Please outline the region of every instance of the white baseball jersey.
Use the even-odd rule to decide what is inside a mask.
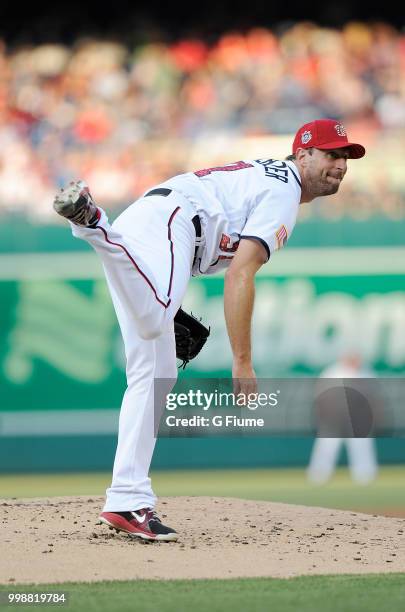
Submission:
[[[301,184],[297,167],[290,161],[281,161],[273,159],[260,159],[233,163],[222,167],[216,167],[178,175],[159,185],[179,192],[192,203],[200,217],[203,231],[203,237],[192,272],[195,277],[201,274],[212,274],[229,265],[238,247],[240,240],[244,238],[255,238],[263,244],[269,258],[274,251],[282,247],[290,236],[295,225],[301,194]]]

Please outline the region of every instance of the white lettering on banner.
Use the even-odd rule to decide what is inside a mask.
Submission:
[[[340,352],[354,349],[362,351],[362,340],[357,327],[362,311],[361,301],[347,294],[331,292],[314,299],[312,315],[310,319],[309,336],[307,340],[307,365],[319,368],[334,360]]]
[[[364,327],[363,334],[363,346],[365,359],[372,361],[379,358],[386,360],[388,364],[394,367],[399,367],[405,364],[405,294],[401,292],[392,292],[388,294],[373,294],[364,298],[364,310],[359,324],[363,323]]]
[[[254,359],[256,374],[260,377],[288,375],[297,364],[315,372],[331,363],[340,351],[355,348],[371,366],[379,364],[389,368],[405,368],[405,292],[371,293],[358,297],[342,291],[327,292],[317,296],[315,283],[309,279],[293,278],[275,280],[261,277],[257,285],[252,335],[254,347]],[[91,295],[87,295],[71,283],[53,280],[41,281],[19,281],[19,298],[14,318],[15,322],[7,339],[8,348],[1,365],[6,378],[16,384],[25,384],[32,376],[36,362],[46,363],[64,375],[81,382],[98,383],[108,378],[114,366],[124,371],[122,342],[105,280],[95,281]],[[201,316],[212,328],[211,336],[196,360],[189,365],[190,371],[201,372],[229,373],[232,357],[223,312],[223,300],[222,287],[218,286],[218,294],[207,296],[206,292],[212,281],[195,280],[190,285],[182,307]]]
[[[330,364],[341,350],[357,349],[369,364],[383,362],[388,367],[396,368],[405,367],[405,292],[371,293],[359,298],[345,292],[327,292],[317,296],[314,283],[307,279],[290,279],[279,282],[261,279],[257,286],[252,334],[254,347],[255,367],[258,376],[267,376],[270,372],[283,375],[298,364],[316,371]],[[197,371],[208,371],[229,370],[232,358],[223,315],[223,295],[206,298],[203,285],[191,285],[184,307],[198,313],[211,324],[213,332],[203,350],[192,364],[192,368]]]

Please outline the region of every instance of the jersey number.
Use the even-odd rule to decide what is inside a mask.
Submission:
[[[243,161],[239,161],[234,163],[224,166],[215,167],[199,170],[193,173],[199,177],[204,177],[214,172],[219,172],[223,171],[226,172],[239,170],[253,167],[253,165]]]

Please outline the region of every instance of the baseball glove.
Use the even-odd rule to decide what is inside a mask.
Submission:
[[[183,361],[180,367],[185,368],[190,360],[194,359],[199,353],[203,347],[210,333],[210,328],[205,327],[200,320],[192,315],[187,313],[180,308],[177,313],[174,319],[174,323],[176,347],[176,357]]]

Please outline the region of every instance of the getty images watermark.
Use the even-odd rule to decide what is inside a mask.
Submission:
[[[166,397],[166,410],[175,410],[180,406],[186,406],[199,407],[206,412],[212,407],[219,407],[244,406],[251,410],[255,410],[259,407],[268,406],[276,407],[279,401],[280,389],[273,393],[250,393],[246,395],[242,393],[226,392],[221,392],[216,389],[212,392],[206,392],[199,389],[190,389],[186,392],[172,393],[168,393]]]
[[[221,392],[216,389],[212,392],[205,392],[200,389],[194,390],[189,388],[188,392],[168,393],[166,397],[165,407],[167,411],[173,411],[186,407],[197,408],[205,412],[215,409],[242,408],[252,411],[265,407],[275,408],[279,401],[280,389],[273,393],[247,393]],[[209,427],[264,427],[264,418],[258,417],[239,416],[234,414],[212,414],[208,415],[194,414],[178,416],[172,414],[164,417],[167,427],[188,427],[192,428]]]
[[[302,377],[283,379],[259,379],[246,388],[256,388],[255,392],[245,394],[235,391],[240,389],[231,378],[203,378],[155,379],[154,390],[154,423],[155,435],[161,437],[263,436],[322,437],[405,437],[405,412],[402,407],[405,396],[405,378],[355,379],[322,379]]]

